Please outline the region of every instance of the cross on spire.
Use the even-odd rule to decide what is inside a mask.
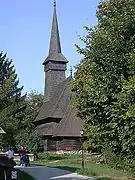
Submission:
[[[56,7],[56,0],[54,0],[54,7]]]
[[[72,71],[72,66],[70,66],[70,75],[72,78],[72,73],[73,69]]]

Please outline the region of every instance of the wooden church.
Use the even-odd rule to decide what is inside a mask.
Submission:
[[[74,96],[74,94],[71,90],[69,86],[72,82],[72,73],[67,79],[65,75],[66,68],[68,61],[62,53],[61,48],[57,18],[56,9],[56,3],[54,0],[54,8],[52,26],[50,43],[49,54],[43,63],[44,67],[45,79],[44,102],[35,121],[37,126],[36,130],[39,134],[43,136],[44,144],[44,151],[55,151],[64,150],[64,151],[68,150],[72,151],[76,150],[80,150],[81,146],[81,137],[80,132],[82,129],[83,122],[77,115],[77,110],[72,107],[72,103]]]

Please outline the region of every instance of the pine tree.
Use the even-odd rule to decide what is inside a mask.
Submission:
[[[10,145],[14,146],[14,136],[17,132],[18,128],[18,126],[23,118],[23,114],[26,107],[26,106],[24,103],[25,96],[22,96],[21,93],[23,86],[22,87],[18,87],[19,81],[17,78],[17,74],[16,74],[14,66],[11,59],[10,61],[5,53],[4,55],[1,51],[0,56],[0,127],[2,127],[5,131],[6,133],[1,141],[1,145],[4,147],[6,147]]]

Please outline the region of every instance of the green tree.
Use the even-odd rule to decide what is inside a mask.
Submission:
[[[131,159],[135,154],[135,110],[134,112],[135,102],[134,80],[135,72],[135,0],[110,0],[106,1],[102,1],[99,5],[97,11],[98,25],[92,28],[85,27],[88,33],[86,37],[80,38],[85,44],[84,49],[77,46],[78,52],[84,56],[83,60],[81,62],[76,68],[75,79],[73,83],[72,88],[76,93],[75,105],[78,109],[80,116],[86,120],[84,127],[85,131],[89,138],[88,144],[90,149],[94,149],[100,152],[102,151],[104,146],[112,147],[113,152],[117,155],[129,156]]]
[[[1,140],[1,146],[5,147],[12,146],[10,145],[14,146],[14,136],[16,133],[18,128],[18,124],[20,120],[21,121],[23,117],[24,111],[26,107],[24,104],[24,102],[25,96],[21,96],[21,92],[23,88],[24,87],[18,87],[19,81],[17,78],[17,74],[15,73],[15,69],[11,60],[8,59],[6,54],[0,53],[0,125],[4,130],[7,133],[2,136],[4,136]]]
[[[36,92],[36,91],[32,91],[28,94],[27,95],[25,99],[25,102],[27,106],[25,113],[25,117],[23,123],[23,128],[29,132],[29,133],[33,132],[33,131],[35,128],[35,124],[34,122],[39,111],[43,103],[44,96],[41,94]]]
[[[18,132],[15,138],[16,146],[17,150],[18,149],[22,146],[26,146],[28,151],[30,152],[34,152],[34,149],[37,145],[38,147],[37,151],[38,151],[42,149],[42,137],[36,132],[35,127],[36,127],[35,122],[36,117],[39,111],[41,106],[43,103],[43,95],[34,91],[32,91],[28,94],[27,94],[25,99],[26,109],[24,116],[24,118],[21,124]]]
[[[21,146],[25,146],[28,152],[33,153],[34,153],[35,147],[37,147],[36,151],[39,152],[41,152],[43,149],[43,143],[42,136],[41,136],[35,131],[34,131],[30,133],[27,131],[23,129],[21,129],[18,133],[16,137],[15,138],[16,145],[16,149],[19,150]]]

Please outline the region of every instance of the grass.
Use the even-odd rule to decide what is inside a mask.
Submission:
[[[115,170],[117,169],[110,168],[106,165],[102,164],[97,164],[93,163],[91,158],[87,154],[87,157],[85,154],[85,169],[83,170],[81,166],[81,155],[79,154],[43,154],[39,154],[39,160],[34,162],[36,164],[42,165],[50,167],[58,168],[68,170],[73,172],[77,172],[78,174],[85,175],[96,178],[98,180],[135,180],[135,178],[132,178],[127,175],[127,174],[120,170]]]
[[[18,172],[18,176],[17,180],[35,180],[33,177],[28,174],[24,172],[19,170]]]

